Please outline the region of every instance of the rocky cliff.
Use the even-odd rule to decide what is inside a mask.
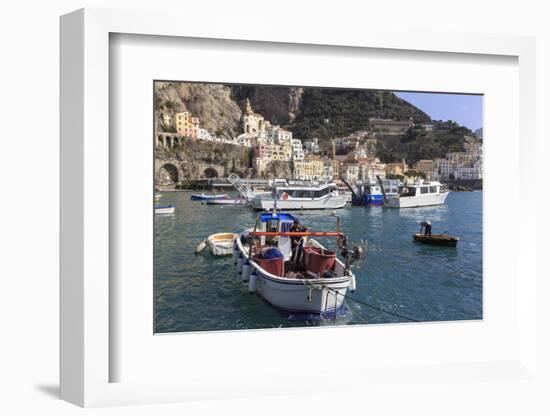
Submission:
[[[163,109],[171,112],[188,111],[200,118],[202,126],[219,135],[234,136],[241,132],[240,121],[244,100],[249,99],[254,111],[260,113],[273,124],[280,125],[292,131],[295,137],[302,139],[317,137],[324,140],[337,136],[342,136],[367,128],[370,117],[399,119],[413,117],[416,123],[430,122],[430,116],[388,91],[300,87],[237,85],[231,85],[200,83],[181,83],[159,82],[155,84],[157,109]]]
[[[155,82],[155,91],[156,109],[161,109],[173,113],[187,111],[200,118],[201,126],[212,132],[217,134],[231,137],[238,134],[238,128],[241,115],[241,110],[238,104],[233,98],[231,88],[222,84]]]

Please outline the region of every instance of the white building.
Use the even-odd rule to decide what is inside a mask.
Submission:
[[[341,176],[348,181],[353,183],[357,182],[360,178],[360,175],[361,171],[359,163],[345,163],[342,169]]]
[[[318,143],[318,138],[316,137],[310,140],[306,140],[303,142],[303,146],[305,153],[311,154],[315,154],[320,152],[320,147]]]
[[[207,140],[211,140],[212,138],[210,134],[207,130],[203,128],[199,128],[197,137],[198,139]]]
[[[300,161],[304,160],[304,153],[301,140],[297,139],[291,139],[291,143],[293,151],[293,159],[296,161]]]

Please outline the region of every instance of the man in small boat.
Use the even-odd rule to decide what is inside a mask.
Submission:
[[[422,229],[424,229],[424,235],[427,236],[431,236],[432,234],[432,225],[430,221],[425,221],[421,222],[421,232],[422,234]]]

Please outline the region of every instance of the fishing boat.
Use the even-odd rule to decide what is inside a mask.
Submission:
[[[326,312],[337,311],[343,304],[347,291],[354,291],[356,287],[355,277],[350,268],[350,262],[360,257],[362,251],[358,246],[349,251],[346,246],[346,236],[339,231],[339,219],[337,219],[337,232],[290,231],[297,218],[290,214],[277,212],[267,212],[259,215],[254,228],[243,231],[234,242],[233,259],[243,282],[248,282],[248,292],[256,294],[275,307],[286,311],[322,314]],[[336,237],[344,259],[340,260],[334,251],[329,250],[312,237]],[[297,239],[297,246],[292,250],[292,238]]]
[[[281,185],[275,186],[271,194],[258,196],[253,199],[251,203],[252,208],[256,210],[268,210],[277,209],[285,211],[292,210],[309,210],[336,209],[343,208],[346,204],[346,197],[338,192],[336,185],[333,183],[325,183],[321,184],[301,185]]]
[[[443,234],[437,234],[427,235],[420,233],[416,233],[413,237],[415,241],[420,243],[441,246],[452,247],[456,247],[460,238],[449,235]]]
[[[399,187],[398,195],[395,197],[387,200],[386,206],[392,208],[408,208],[439,205],[444,204],[446,199],[450,192],[441,183],[436,181],[428,182],[421,181],[413,184],[407,184]]]
[[[175,211],[175,206],[171,205],[155,205],[155,214],[173,214]]]
[[[207,200],[206,203],[208,205],[245,205],[249,202],[246,199],[242,198],[223,198],[221,199],[215,199]]]
[[[222,256],[231,255],[233,251],[233,241],[239,236],[234,233],[216,233],[211,235],[203,241],[196,247],[195,252],[197,254],[203,251],[208,246],[212,255],[218,256]]]
[[[228,198],[228,194],[207,194],[201,193],[203,194],[191,194],[191,200],[205,201],[219,199],[224,198]]]
[[[361,180],[353,184],[344,179],[342,179],[348,190],[351,195],[351,203],[356,206],[382,206],[390,199],[395,197],[398,193],[398,189],[400,182],[396,180],[381,180],[379,176],[377,176],[377,182],[363,183]]]

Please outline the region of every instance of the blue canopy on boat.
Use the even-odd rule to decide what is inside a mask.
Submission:
[[[273,220],[278,220],[286,222],[292,222],[297,219],[296,218],[290,214],[286,213],[268,212],[260,214],[260,221],[265,222]]]

